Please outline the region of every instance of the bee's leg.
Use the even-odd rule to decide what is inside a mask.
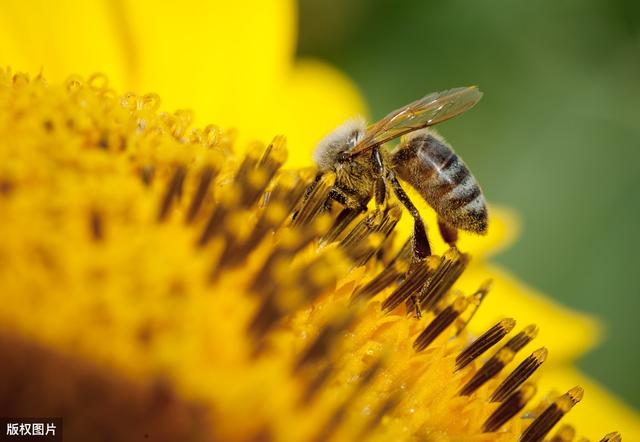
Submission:
[[[355,198],[345,192],[337,187],[333,187],[329,192],[328,203],[332,199],[338,202],[347,208],[351,209],[355,209],[361,211],[365,211],[368,209],[362,203]]]
[[[451,247],[455,247],[458,237],[458,230],[454,227],[451,226],[440,218],[438,218],[438,225],[440,232],[441,236],[446,243]]]
[[[376,178],[375,196],[376,206],[378,210],[382,212],[386,208],[387,200],[387,185],[385,177],[385,170],[381,154],[380,155],[379,147],[374,147],[372,150],[372,157],[373,167],[376,173],[377,179]]]
[[[385,174],[385,169],[379,147],[374,147],[372,150],[372,155],[371,157],[372,165],[376,178],[374,192],[376,210],[370,221],[375,225],[380,224],[383,218],[383,215],[387,207],[387,184]]]
[[[389,171],[388,178],[397,197],[410,213],[414,219],[413,251],[415,256],[418,260],[422,260],[431,254],[431,250],[423,221],[416,207],[415,207],[395,176],[394,171]]]

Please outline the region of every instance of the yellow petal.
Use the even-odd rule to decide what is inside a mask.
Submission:
[[[131,40],[137,60],[136,87],[156,92],[162,95],[165,109],[186,108],[194,109],[199,121],[213,122],[223,126],[235,126],[250,130],[254,136],[258,127],[267,127],[273,112],[282,104],[277,101],[276,91],[285,80],[293,57],[295,33],[295,8],[292,0],[267,1],[253,0],[241,2],[186,0],[178,4],[143,0],[122,4],[131,30]]]
[[[562,306],[515,279],[507,272],[495,265],[477,264],[466,270],[456,287],[470,294],[487,278],[493,278],[493,285],[486,299],[471,323],[472,330],[480,333],[506,316],[517,319],[516,331],[530,324],[536,324],[540,327],[538,335],[531,345],[531,350],[546,345],[550,354],[547,365],[570,362],[596,344],[600,333],[598,324],[593,318]]]
[[[365,106],[354,84],[345,76],[335,69],[321,62],[313,60],[304,60],[297,63],[287,84],[285,95],[285,105],[280,116],[280,121],[276,123],[279,130],[288,135],[290,154],[288,166],[308,166],[312,165],[311,156],[313,148],[322,137],[349,118],[359,115],[365,115]]]
[[[640,441],[640,416],[632,409],[609,393],[601,386],[575,368],[564,367],[555,369],[546,369],[538,381],[540,398],[551,391],[558,391],[563,392],[577,385],[585,389],[584,399],[574,407],[563,421],[572,424],[576,427],[578,434],[586,436],[591,440],[598,440],[607,433],[614,431],[619,431],[624,441]]]
[[[47,0],[31,1],[7,0],[2,3],[2,12],[0,16],[0,52],[2,56],[1,65],[10,65],[16,70],[37,74],[41,69],[49,81],[63,81],[71,72],[86,76],[98,71],[107,73],[114,86],[119,88],[123,86],[126,74],[121,42],[118,36],[117,19],[109,2],[97,1],[90,2],[75,0],[65,0],[52,2]]]

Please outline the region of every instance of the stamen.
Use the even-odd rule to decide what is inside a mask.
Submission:
[[[339,315],[327,324],[320,332],[316,338],[299,357],[293,368],[294,373],[299,372],[302,367],[319,359],[327,356],[333,346],[344,330],[350,326],[355,318],[355,314],[345,314]]]
[[[272,143],[265,149],[262,155],[263,147],[258,143],[252,145],[236,172],[233,183],[222,190],[219,203],[213,210],[198,242],[198,246],[204,246],[218,231],[218,226],[224,226],[230,213],[249,208],[255,205],[260,197],[264,193],[271,180],[286,158],[286,150],[283,137],[276,137]],[[227,242],[225,246],[228,249],[239,245],[237,244],[231,245]],[[232,229],[227,233],[236,234],[236,230]],[[234,221],[231,226],[238,226]]]
[[[171,179],[168,185],[161,204],[157,219],[160,222],[165,221],[169,213],[169,210],[174,201],[179,200],[182,193],[183,185],[187,170],[183,165],[177,166]]]
[[[145,165],[141,167],[140,166],[139,173],[140,177],[144,185],[148,187],[152,184],[153,179],[155,175],[155,168],[151,165]]]
[[[186,222],[189,223],[193,222],[198,214],[204,201],[210,186],[217,172],[211,165],[206,165],[202,170],[199,182],[187,213]]]
[[[451,305],[447,307],[439,314],[436,317],[416,339],[413,344],[413,348],[417,352],[424,350],[430,344],[463,312],[467,307],[469,302],[467,298],[461,297],[454,301]]]
[[[241,205],[244,209],[254,205],[265,191],[267,186],[278,170],[287,158],[286,142],[284,136],[277,136],[265,150],[260,160],[252,170],[242,170],[237,172],[236,181],[245,183],[242,194]],[[248,167],[248,163],[245,167]]]
[[[377,276],[368,283],[357,290],[352,296],[351,303],[355,303],[357,301],[369,299],[398,280],[400,276],[407,273],[409,266],[412,250],[411,240],[408,239],[389,265],[382,270]]]
[[[299,226],[307,224],[313,219],[324,209],[325,203],[334,184],[336,178],[334,173],[326,173],[320,178],[315,186],[303,202],[295,218],[292,222],[292,226]]]
[[[262,143],[254,142],[247,150],[247,152],[239,166],[234,177],[234,181],[237,183],[245,183],[249,181],[251,172],[255,170],[262,156],[266,149]]]
[[[341,424],[350,406],[360,393],[371,381],[380,370],[383,365],[381,360],[377,360],[361,374],[359,381],[354,387],[342,404],[336,409],[327,422],[322,425],[321,429],[317,436],[314,440],[319,442],[329,440],[330,437]]]
[[[275,187],[272,191],[265,194],[265,204],[255,225],[251,228],[247,238],[240,242],[234,237],[234,241],[226,241],[225,248],[218,261],[220,268],[228,268],[238,265],[243,262],[251,252],[269,232],[274,231],[281,227],[289,216],[291,209],[304,190],[303,186],[299,185],[300,179],[293,178],[289,175],[284,175],[290,179],[282,179]]]
[[[287,158],[288,154],[286,147],[286,138],[281,135],[277,135],[267,147],[258,165],[258,167],[269,172],[271,179],[276,171],[283,165]]]
[[[365,439],[365,436],[372,432],[383,418],[387,415],[393,412],[402,401],[403,397],[403,390],[399,388],[391,392],[378,408],[371,416],[363,426],[358,436],[357,440],[361,440]]]
[[[531,324],[523,329],[522,331],[508,341],[505,347],[510,349],[514,352],[518,352],[520,350],[538,335],[538,328],[535,324]]]
[[[619,432],[613,432],[604,436],[604,438],[599,442],[622,442],[622,438]]]
[[[328,244],[333,242],[337,240],[345,229],[362,213],[361,210],[346,208],[340,212],[331,228],[323,238],[322,237],[321,244]]]
[[[97,210],[95,209],[90,211],[89,216],[89,224],[91,236],[96,242],[101,241],[104,237],[104,223],[102,214]]]
[[[328,360],[324,367],[309,381],[300,397],[299,404],[301,406],[306,406],[310,405],[314,398],[330,377],[334,370],[334,365]]]
[[[528,402],[534,395],[536,391],[535,384],[527,383],[519,390],[510,395],[505,401],[501,403],[499,407],[488,417],[483,426],[483,432],[495,432],[522,410]]]
[[[523,433],[519,442],[536,442],[541,441],[544,437],[565,414],[582,399],[584,392],[582,388],[578,386],[572,389],[557,399],[532,422]]]
[[[472,320],[486,296],[490,290],[493,282],[490,278],[482,283],[478,289],[472,296],[470,313],[468,313],[466,319],[459,319],[457,326],[457,335],[459,335],[470,322]]]
[[[232,207],[235,202],[238,198],[237,191],[233,186],[229,186],[222,194],[218,205],[215,206],[206,224],[198,241],[198,246],[202,247],[205,246],[217,231],[216,228],[222,224],[226,216],[228,208]]]
[[[292,268],[289,256],[285,254],[274,259],[269,268],[260,278],[264,277],[264,286],[256,285],[255,280],[253,288],[263,294],[265,298],[261,306],[251,322],[249,328],[250,333],[257,337],[264,336],[281,317],[311,303],[320,294],[330,288],[334,287],[339,277],[343,275],[348,266],[348,262],[338,249],[327,249],[310,262],[300,262]],[[318,222],[319,218],[312,225]]]
[[[560,427],[559,429],[549,441],[550,442],[570,442],[574,439],[576,432],[574,428],[570,425],[566,424]]]
[[[548,352],[546,348],[542,347],[534,352],[519,365],[497,388],[491,397],[490,402],[501,402],[533,374],[547,358]]]
[[[266,298],[265,299],[249,324],[248,331],[254,338],[262,338],[265,333],[269,330],[276,321],[281,318],[282,314],[278,309],[273,295]]]
[[[510,318],[506,318],[497,323],[478,338],[464,350],[460,353],[456,359],[456,370],[459,370],[465,367],[474,360],[483,354],[497,343],[513,329],[516,323],[514,319]]]
[[[488,381],[499,373],[508,363],[512,361],[518,351],[528,343],[537,333],[537,327],[534,325],[530,325],[507,342],[494,356],[489,359],[461,389],[459,394],[463,396],[469,396]]]
[[[363,217],[361,221],[355,225],[353,229],[347,233],[340,243],[341,248],[348,254],[357,266],[362,265],[368,261],[380,248],[382,244],[397,223],[401,215],[401,210],[397,205],[386,210],[379,222],[375,222],[376,213]]]
[[[310,224],[294,229],[287,229],[280,232],[279,241],[258,272],[255,276],[251,285],[250,291],[257,293],[268,293],[272,291],[275,286],[279,281],[273,273],[279,262],[284,262],[285,267],[288,260],[305,247],[326,230],[329,220],[323,217],[318,217]]]
[[[290,171],[281,171],[279,175],[275,178],[276,184],[274,189],[265,193],[265,206],[269,205],[271,201],[276,201],[281,202],[284,206],[288,215],[291,215],[296,206],[298,206],[301,201],[308,184],[308,180],[303,177],[301,173]]]
[[[412,295],[418,292],[423,285],[427,280],[429,276],[436,268],[438,262],[438,258],[434,256],[430,256],[425,261],[418,261],[412,264],[407,277],[396,289],[382,304],[382,309],[385,313],[389,313]]]
[[[466,267],[469,261],[469,256],[461,253],[456,248],[451,248],[442,256],[440,264],[435,272],[429,278],[418,296],[418,303],[422,311],[434,310],[440,301],[460,276]]]

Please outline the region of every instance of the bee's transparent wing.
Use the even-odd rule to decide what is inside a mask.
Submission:
[[[352,155],[365,151],[374,146],[382,144],[407,133],[443,122],[460,114],[474,106],[483,95],[476,86],[470,86],[430,94],[403,107],[392,112],[376,123],[370,126],[362,140],[351,151]]]

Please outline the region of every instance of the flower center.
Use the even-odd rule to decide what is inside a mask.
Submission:
[[[477,337],[466,328],[490,290],[490,281],[483,282],[474,293],[460,293],[455,284],[472,258],[455,247],[421,261],[412,257],[411,240],[396,228],[403,211],[393,200],[381,212],[352,210],[327,202],[336,177],[328,172],[314,182],[314,170],[282,170],[287,156],[284,137],[277,137],[266,147],[256,143],[245,154],[233,153],[233,133],[210,126],[202,130],[190,127],[190,112],[162,113],[158,96],[116,95],[101,77],[85,81],[74,76],[64,87],[50,86],[40,79],[0,70],[0,210],[3,214],[0,277],[5,307],[0,317],[5,327],[0,341],[7,352],[21,341],[27,363],[19,370],[0,369],[2,387],[37,385],[50,400],[41,411],[53,415],[69,409],[68,422],[95,411],[108,430],[135,418],[139,429],[152,436],[160,416],[173,440],[195,440],[193,425],[206,425],[202,433],[226,440],[390,440],[394,439],[541,441],[584,395],[578,386],[561,395],[545,393],[535,400],[536,386],[531,377],[548,356],[544,347],[529,353],[523,349],[537,336],[535,324],[516,330],[516,319],[503,318]],[[28,413],[34,399],[26,395],[8,404],[7,414]],[[92,388],[106,397],[130,398],[106,407],[86,398]],[[564,424],[554,434],[554,440],[571,440],[575,430]],[[71,379],[64,394],[56,388],[63,374]],[[46,360],[53,361],[48,372],[37,362]],[[603,440],[620,440],[617,432]]]

